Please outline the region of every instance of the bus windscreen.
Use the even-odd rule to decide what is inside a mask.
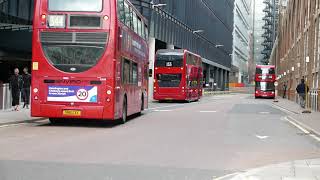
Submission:
[[[102,55],[104,51],[103,47],[96,46],[92,46],[70,45],[56,45],[46,44],[48,45],[43,45],[44,52],[49,62],[58,69],[65,72],[73,72],[71,73],[81,72],[85,71],[96,65],[98,61]]]
[[[181,80],[182,75],[180,74],[157,74],[157,78],[159,86],[160,87],[179,87]]]
[[[256,82],[256,83],[255,85],[257,90],[266,91],[274,91],[275,89],[275,87],[274,82]]]
[[[68,11],[87,12],[101,12],[102,10],[103,4],[102,0],[49,0],[48,2],[49,10],[52,11]]]

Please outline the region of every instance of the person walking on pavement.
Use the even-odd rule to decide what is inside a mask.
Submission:
[[[22,82],[23,83],[21,75],[19,75],[19,70],[20,69],[16,68],[14,70],[14,76],[13,74],[10,78],[9,89],[11,90],[12,100],[12,106],[15,108],[12,110],[17,111],[19,110],[19,108],[20,94],[22,86]]]
[[[23,70],[24,74],[22,76],[23,84],[22,91],[24,104],[23,108],[25,108],[29,109],[30,94],[31,80],[31,76],[28,71],[28,69],[26,66]]]
[[[287,86],[286,81],[283,86],[283,98],[287,98],[286,97]]]
[[[299,95],[300,102],[300,106],[303,108],[305,108],[306,100],[306,96],[309,91],[309,88],[305,83],[304,79],[301,79],[301,83],[297,86],[296,90]]]

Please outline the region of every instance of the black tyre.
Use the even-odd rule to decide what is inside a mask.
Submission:
[[[122,117],[120,121],[121,125],[122,124],[126,123],[128,115],[127,117],[127,102],[126,97],[123,102]]]

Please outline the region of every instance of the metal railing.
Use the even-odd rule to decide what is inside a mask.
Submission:
[[[319,90],[317,89],[312,89],[311,91],[310,89],[309,96],[309,105],[311,109],[311,110],[316,111],[320,110],[318,109],[319,103],[318,105],[319,101],[318,97],[319,93]]]
[[[4,110],[9,109],[12,107],[12,103],[10,102],[12,102],[11,91],[9,89],[9,84],[0,84],[0,110]]]

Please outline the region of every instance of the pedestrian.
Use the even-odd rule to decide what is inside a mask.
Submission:
[[[306,96],[309,91],[309,88],[305,83],[304,79],[301,79],[301,83],[297,86],[296,90],[299,95],[300,102],[300,106],[303,108],[305,108],[306,100]]]
[[[10,78],[9,89],[11,90],[12,100],[12,106],[15,108],[12,110],[16,111],[19,111],[20,91],[21,93],[22,83],[23,83],[21,75],[19,75],[19,70],[20,69],[16,68],[14,70],[14,76],[13,74]]]
[[[283,86],[283,98],[287,98],[286,97],[287,86],[286,81]]]
[[[31,76],[28,71],[28,69],[26,66],[23,70],[24,74],[22,75],[23,85],[22,89],[23,99],[24,104],[23,108],[25,108],[29,109],[30,94],[31,80]]]

